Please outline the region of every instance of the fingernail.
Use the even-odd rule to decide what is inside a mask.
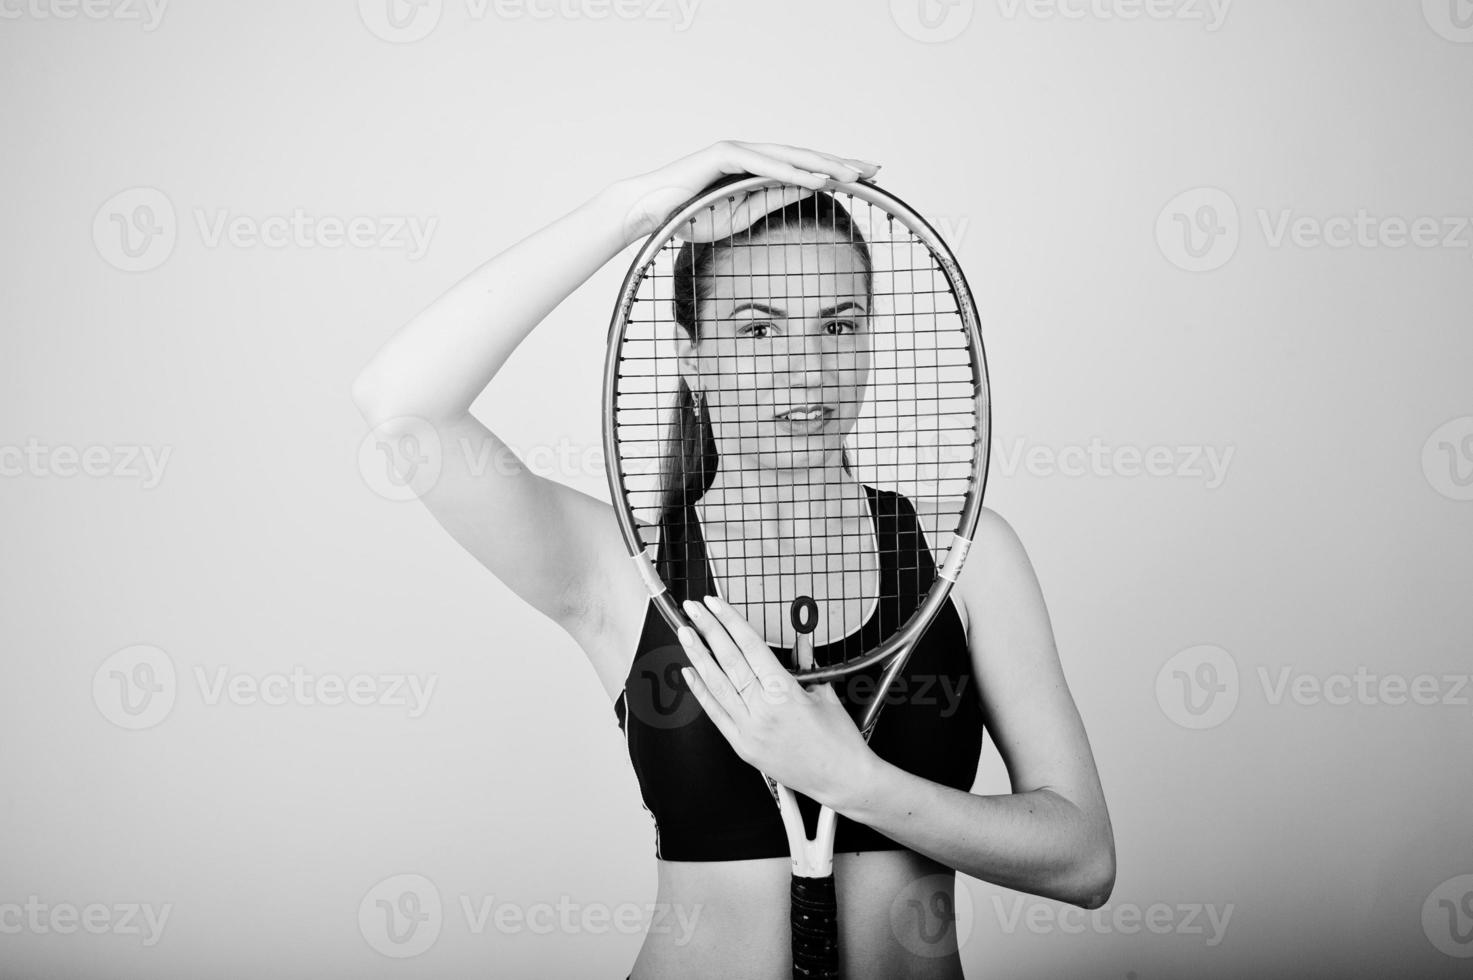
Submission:
[[[695,631],[687,626],[681,626],[677,631],[678,638],[683,644],[690,645],[694,644],[696,637]]]
[[[683,607],[688,615],[695,617],[702,615],[705,611],[699,604],[692,600],[687,599],[683,601]]]
[[[720,598],[714,594],[712,595],[707,595],[704,599],[705,603],[715,612],[719,609]]]

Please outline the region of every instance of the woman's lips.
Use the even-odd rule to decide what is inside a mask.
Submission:
[[[779,420],[798,421],[811,421],[830,418],[833,413],[832,409],[824,405],[811,403],[795,406],[776,415]]]
[[[792,408],[776,416],[776,421],[780,428],[794,434],[810,434],[822,431],[834,417],[834,410],[826,406],[816,405],[803,405]]]

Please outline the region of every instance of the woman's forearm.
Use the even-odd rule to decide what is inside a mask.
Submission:
[[[1008,795],[983,796],[948,787],[912,774],[871,755],[871,765],[844,798],[829,802],[842,815],[871,827],[911,849],[978,879],[1092,909],[1102,905],[1113,886],[1115,863],[1109,828],[1057,793],[1047,789]]]
[[[397,332],[379,350],[355,381],[354,396],[360,407],[381,420],[396,416],[414,416],[433,421],[465,413],[521,342],[565,298],[629,243],[629,212],[638,200],[638,190],[623,180],[606,188],[583,205],[478,267]]]

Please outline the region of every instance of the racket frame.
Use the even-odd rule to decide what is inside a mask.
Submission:
[[[936,230],[903,201],[866,180],[851,182],[832,181],[824,191],[847,193],[887,212],[927,247],[943,272],[967,334],[970,347],[976,431],[971,482],[948,551],[923,604],[906,625],[874,649],[846,663],[791,671],[795,679],[806,685],[830,682],[880,663],[886,664],[874,697],[863,713],[860,732],[868,742],[889,691],[913,648],[947,600],[970,551],[987,481],[991,432],[990,394],[979,320],[970,289],[958,262]],[[651,263],[683,224],[713,202],[766,187],[784,186],[784,180],[750,175],[727,180],[692,197],[675,211],[652,233],[633,258],[611,316],[604,381],[603,438],[609,487],[621,534],[654,604],[671,628],[692,627],[655,568],[624,492],[626,474],[618,451],[616,398],[623,331]],[[822,960],[813,972],[798,967],[799,942],[794,938],[795,976],[838,977],[837,926],[832,887],[837,812],[828,806],[821,806],[814,837],[808,837],[795,792],[763,774],[780,812],[791,855],[795,898],[803,887],[827,889],[818,930],[829,932],[822,951],[804,950],[806,959]]]
[[[977,310],[961,267],[937,231],[902,200],[868,181],[834,182],[823,191],[846,193],[890,214],[928,248],[947,279],[970,344],[976,431],[971,482],[946,557],[922,606],[903,627],[872,650],[844,663],[794,670],[792,675],[803,684],[816,684],[840,679],[879,663],[895,660],[882,679],[886,688],[903,664],[903,654],[924,633],[947,599],[971,547],[987,481],[991,433],[990,390]],[[621,535],[654,603],[673,630],[692,625],[669,594],[650,557],[624,492],[626,475],[618,449],[617,413],[613,407],[619,378],[619,357],[625,326],[651,263],[683,224],[714,202],[766,187],[783,187],[785,182],[773,177],[751,176],[730,180],[696,195],[679,207],[652,233],[633,258],[611,316],[604,379],[603,438],[607,478]],[[861,730],[872,729],[877,708],[871,704]]]

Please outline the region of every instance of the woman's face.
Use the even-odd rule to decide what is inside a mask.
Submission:
[[[864,399],[871,358],[870,299],[865,269],[856,247],[830,232],[783,228],[725,250],[713,261],[710,295],[698,305],[701,342],[683,345],[682,370],[691,389],[702,391],[724,470],[730,465],[787,470],[839,465],[845,435],[853,429]]]

